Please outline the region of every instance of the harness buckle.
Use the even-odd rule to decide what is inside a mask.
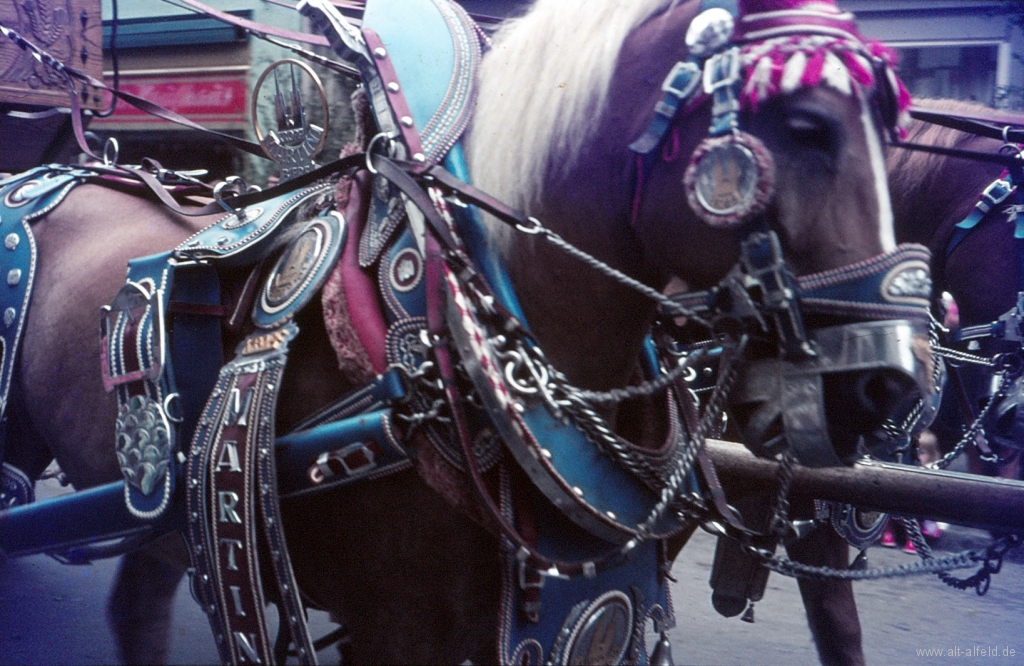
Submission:
[[[1012,194],[1015,188],[1008,180],[997,179],[988,186],[983,192],[977,206],[982,212],[987,213],[992,207],[1002,203]]]
[[[706,61],[703,74],[704,93],[711,95],[723,88],[731,87],[739,81],[740,69],[740,51],[738,47],[733,47],[725,51],[713,55]]]
[[[350,478],[364,474],[377,466],[375,453],[365,442],[357,442],[332,452],[326,452],[320,455],[309,471],[309,478],[316,486],[322,483],[328,478],[338,476],[339,472],[343,472],[345,477]]]
[[[676,63],[665,79],[661,87],[662,92],[676,96],[680,101],[689,98],[696,89],[701,80],[701,71],[695,63],[687,61],[681,61]]]

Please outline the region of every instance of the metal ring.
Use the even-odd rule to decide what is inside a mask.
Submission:
[[[165,416],[170,421],[177,424],[183,422],[183,416],[172,416],[170,408],[171,402],[172,400],[176,400],[177,404],[180,408],[181,397],[178,392],[173,392],[166,396],[162,404],[162,408]]]
[[[1003,127],[1002,132],[1002,139],[1004,143],[1009,143],[1008,133],[1010,129],[1010,125],[1007,125]]]
[[[103,161],[105,166],[116,166],[119,155],[119,143],[115,137],[111,136],[106,139],[103,151]]]
[[[536,218],[531,216],[526,219],[532,224],[529,227],[525,226],[521,223],[516,223],[516,229],[524,233],[538,235],[544,232],[545,230],[542,223]]]
[[[366,153],[366,165],[367,169],[371,174],[375,175],[379,172],[372,166],[372,155],[376,142],[381,139],[388,141],[392,140],[394,137],[390,132],[380,132],[372,138],[367,146]]]
[[[260,130],[257,115],[258,93],[265,79],[271,71],[284,64],[297,65],[311,77],[320,95],[322,111],[324,115],[324,131],[314,151],[310,156],[310,160],[321,152],[326,142],[330,121],[328,99],[323,85],[317,73],[305,63],[294,59],[282,59],[271,64],[259,77],[253,89],[250,110],[252,124],[257,141],[262,146],[264,136]],[[273,157],[267,150],[263,148],[268,157],[275,161]]]

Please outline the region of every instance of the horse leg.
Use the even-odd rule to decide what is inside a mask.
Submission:
[[[108,621],[116,638],[121,660],[127,664],[166,664],[173,597],[186,570],[184,563],[187,559],[184,542],[178,533],[171,533],[138,550],[126,554],[121,560],[107,607]]]
[[[486,664],[495,662],[499,575],[499,546],[493,536],[454,510],[411,470],[354,486],[287,501],[281,506],[297,578],[304,592],[346,626],[351,640],[342,653],[346,663],[406,664],[413,663],[463,663]]]
[[[847,580],[798,578],[798,583],[807,616],[810,629],[815,641],[821,663],[827,666],[853,666],[865,664],[862,646],[862,635],[851,582]],[[846,569],[849,564],[849,548],[847,542],[827,525],[814,530],[802,539],[787,545],[787,552],[793,560],[810,565]]]

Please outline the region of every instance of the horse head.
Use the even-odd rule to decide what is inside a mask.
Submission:
[[[857,330],[841,327],[859,321],[926,317],[928,269],[923,249],[896,248],[882,146],[910,99],[889,68],[889,53],[859,36],[851,17],[827,2],[742,1],[735,25],[723,9],[698,14],[700,3],[655,0],[584,12],[541,0],[535,10],[497,36],[494,49],[484,62],[484,81],[470,138],[470,160],[477,183],[546,223],[561,236],[634,279],[661,291],[675,277],[702,295],[683,302],[704,305],[716,336],[740,319],[751,334],[747,364],[732,396],[731,414],[749,448],[766,455],[784,439],[807,441],[794,449],[806,464],[839,464],[855,457],[858,436],[879,427],[907,398],[932,391],[926,337],[919,321],[902,329],[877,320]],[[535,237],[499,231],[498,242],[530,325],[552,363],[583,387],[603,389],[628,382],[657,309],[654,301],[579,263]],[[532,46],[544,20],[552,46],[543,56]],[[887,296],[884,288],[899,274],[907,293]],[[813,291],[838,285],[839,292],[795,299],[795,291]],[[873,350],[849,345],[859,335],[872,339]],[[586,23],[604,24],[605,39],[598,39]],[[752,286],[751,276],[757,272],[774,284]],[[884,342],[895,335],[906,348],[902,353]],[[800,390],[789,380],[803,373],[808,382]],[[814,394],[786,402],[780,392]],[[807,409],[804,397],[820,404]]]

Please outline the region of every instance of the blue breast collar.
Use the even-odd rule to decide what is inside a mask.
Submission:
[[[88,172],[70,167],[42,166],[0,181],[0,238],[4,247],[0,252],[3,280],[7,286],[0,290],[0,415],[0,462],[4,457],[4,444],[6,436],[6,410],[18,351],[30,302],[36,267],[36,246],[31,224],[57,207],[74,187],[83,182]]]

